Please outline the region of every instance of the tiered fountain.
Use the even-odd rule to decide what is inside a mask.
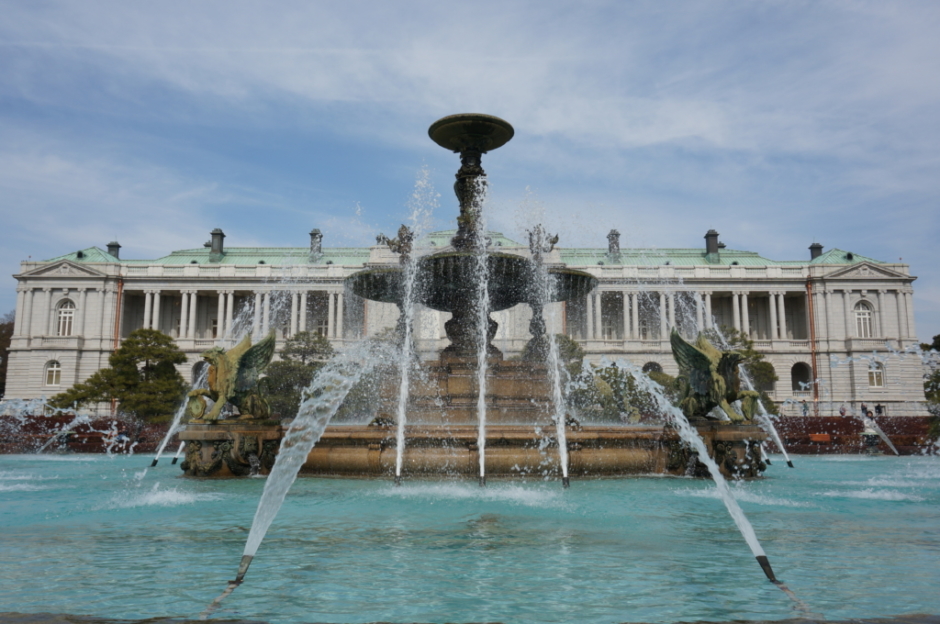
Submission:
[[[530,233],[530,254],[505,253],[489,248],[482,217],[486,183],[481,156],[506,144],[515,134],[511,125],[499,118],[479,114],[445,116],[430,127],[429,136],[439,145],[460,154],[461,163],[454,189],[460,204],[457,230],[448,248],[417,258],[412,249],[413,234],[405,226],[388,246],[400,255],[399,265],[368,268],[347,278],[347,288],[362,298],[397,305],[402,313],[399,326],[403,349],[412,354],[410,334],[403,326],[411,308],[418,304],[453,315],[444,327],[450,343],[435,361],[422,363],[423,370],[413,383],[402,385],[403,376],[392,375],[378,395],[379,415],[371,425],[331,425],[309,454],[301,472],[312,474],[355,475],[475,474],[484,475],[554,474],[593,475],[685,473],[696,464],[672,428],[656,425],[586,425],[570,419],[556,406],[561,397],[549,363],[550,343],[542,316],[543,305],[585,297],[597,284],[591,275],[559,265],[543,266],[542,257],[558,239],[548,240],[540,226]],[[767,436],[751,424],[728,425],[702,421],[695,423],[723,471],[757,475],[761,464],[755,446]],[[219,466],[218,476],[248,471],[247,462],[241,470],[230,467],[248,461],[233,456],[272,443],[276,427],[260,438],[257,431],[234,431],[231,423],[222,438],[207,446],[215,425],[198,425],[203,458],[193,454],[186,473],[208,476],[208,470],[194,471],[192,466]],[[491,343],[498,326],[489,314],[522,304],[532,306],[533,349],[526,360],[510,361]],[[180,435],[184,440],[196,435],[196,430]],[[407,368],[410,358],[404,357],[400,368]],[[261,471],[266,473],[269,462],[262,462]],[[253,446],[244,441],[257,436]]]

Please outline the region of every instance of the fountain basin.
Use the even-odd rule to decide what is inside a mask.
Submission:
[[[435,254],[418,259],[415,300],[436,311],[451,312],[466,307],[476,296],[475,285],[479,259],[475,253],[454,251]],[[511,254],[490,252],[487,256],[489,282],[487,286],[491,312],[498,312],[522,303],[537,303],[540,298],[533,285],[532,265],[527,258]],[[355,294],[366,299],[401,305],[403,297],[403,275],[401,267],[381,267],[360,271],[347,278],[347,283]],[[596,286],[596,278],[585,272],[563,267],[555,267],[548,270],[551,291],[545,302],[565,301],[584,296]]]
[[[672,429],[661,426],[640,425],[626,426],[586,425],[566,428],[571,476],[588,478],[661,474],[707,476],[707,469],[690,455]],[[395,426],[331,425],[309,454],[301,472],[308,475],[393,477],[396,465]],[[479,474],[478,428],[471,424],[445,426],[411,425],[406,427],[406,443],[402,475],[423,477],[446,475],[473,478]],[[488,426],[486,432],[486,456],[487,476],[518,477],[529,475],[561,477],[554,427],[497,424]],[[756,426],[713,425],[700,431],[725,476],[757,477],[760,473],[760,462],[756,445],[767,436]]]

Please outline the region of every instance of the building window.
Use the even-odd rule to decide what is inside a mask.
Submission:
[[[73,302],[69,300],[65,300],[59,305],[57,313],[57,336],[71,336],[73,331],[73,325],[75,313],[75,306]]]
[[[863,301],[855,305],[856,335],[859,338],[871,338],[873,334],[872,329],[872,322],[873,310],[871,305]]]
[[[315,329],[316,333],[324,337],[328,337],[328,333],[329,327],[327,318],[319,318],[316,320]]]
[[[61,381],[61,367],[59,361],[52,361],[46,364],[45,379],[45,386],[59,386]]]
[[[884,366],[880,363],[876,362],[872,362],[869,368],[868,374],[869,386],[871,388],[884,388],[885,382]]]
[[[812,379],[812,372],[810,366],[805,363],[795,363],[791,369],[791,388],[793,392],[809,392]]]

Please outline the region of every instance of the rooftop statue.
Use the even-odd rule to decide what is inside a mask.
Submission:
[[[680,407],[688,418],[715,418],[711,411],[716,407],[720,407],[734,423],[742,423],[750,420],[757,409],[759,393],[751,391],[742,391],[738,365],[743,357],[737,351],[722,351],[713,346],[704,335],[699,335],[694,345],[684,340],[677,331],[673,329],[670,339],[673,355],[680,369],[680,379],[684,380]],[[730,404],[741,400],[741,411],[737,410]]]
[[[243,418],[252,418],[261,419],[268,418],[270,414],[269,406],[258,390],[259,377],[272,359],[275,349],[275,335],[273,331],[255,345],[251,345],[251,337],[247,336],[236,346],[227,351],[220,347],[215,347],[204,352],[202,356],[209,364],[207,380],[209,387],[194,390],[189,393],[187,412],[192,420],[215,421],[219,420],[224,406],[228,403],[238,408]],[[207,413],[207,404],[205,397],[212,399],[215,403]]]

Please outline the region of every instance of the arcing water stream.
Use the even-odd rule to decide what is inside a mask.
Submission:
[[[403,268],[402,301],[400,312],[403,316],[403,330],[399,368],[401,376],[397,409],[395,484],[400,484],[406,443],[405,430],[407,423],[407,408],[410,391],[411,369],[414,359],[414,310],[416,303],[417,256],[413,251],[402,249]],[[430,182],[430,171],[424,167],[419,174],[410,202],[411,212],[411,240],[417,239],[423,234],[437,204],[437,195]]]
[[[486,378],[489,340],[489,324],[490,306],[488,285],[489,281],[489,267],[487,249],[485,208],[486,200],[486,181],[477,179],[475,183],[479,210],[475,226],[478,245],[476,252],[476,296],[475,309],[478,333],[477,354],[477,391],[478,434],[477,443],[479,458],[479,484],[485,487],[486,479],[485,461],[486,433],[486,418],[487,414],[486,397],[487,382]]]
[[[304,398],[296,416],[282,439],[275,463],[267,480],[255,514],[236,577],[222,594],[212,602],[202,614],[200,619],[205,619],[242,581],[267,531],[281,507],[289,489],[296,479],[300,469],[315,444],[353,386],[379,363],[394,361],[394,352],[390,346],[372,341],[363,341],[333,359],[317,372],[311,384],[303,393]]]

